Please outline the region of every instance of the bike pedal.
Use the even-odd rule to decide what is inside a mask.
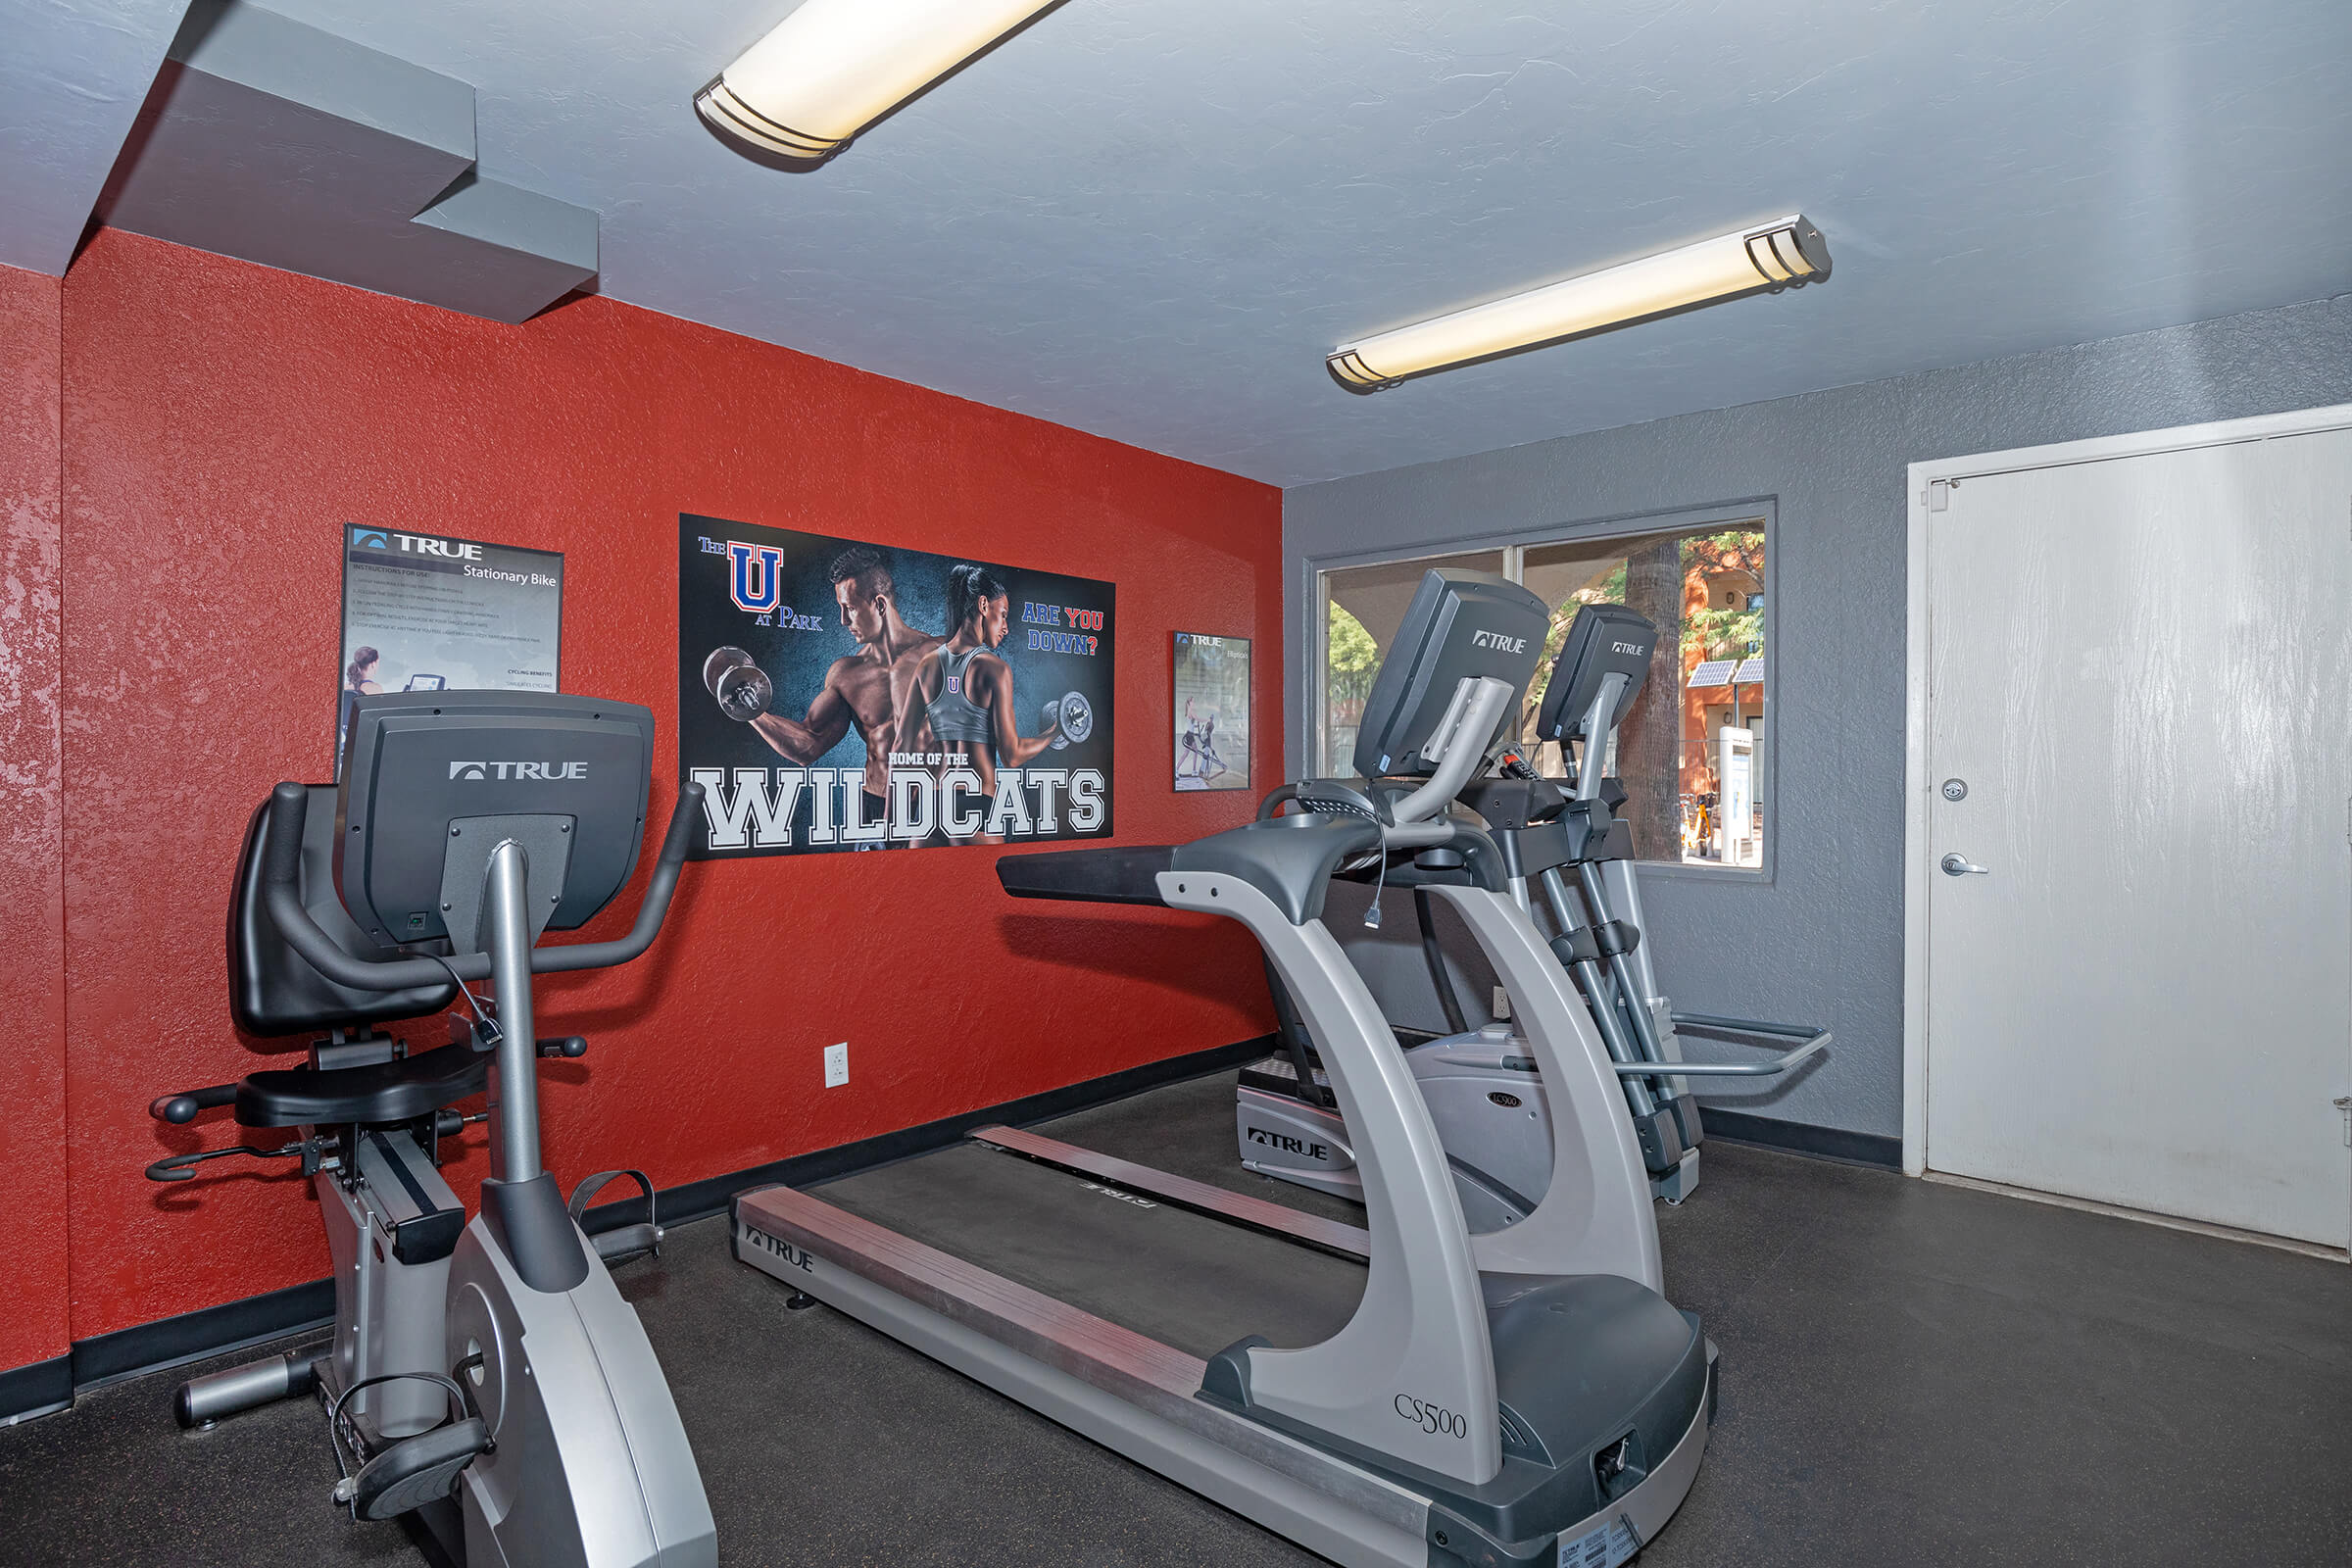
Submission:
[[[663,1233],[652,1224],[641,1223],[596,1234],[591,1240],[601,1259],[610,1265],[647,1254],[658,1256]]]
[[[355,1518],[372,1521],[388,1520],[453,1494],[464,1468],[493,1446],[483,1420],[471,1416],[393,1443],[334,1488],[333,1500],[350,1508]]]

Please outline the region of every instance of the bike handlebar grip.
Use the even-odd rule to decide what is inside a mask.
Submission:
[[[616,966],[642,956],[662,928],[692,840],[694,821],[706,794],[703,785],[691,781],[681,786],[661,853],[630,934],[614,941],[535,950],[532,956],[532,972],[543,973]]]
[[[438,982],[446,973],[432,960],[375,963],[348,955],[319,928],[300,900],[298,889],[301,856],[308,815],[309,792],[304,784],[286,781],[274,786],[264,851],[264,900],[266,911],[283,939],[319,973],[335,983],[352,989],[386,991]]]
[[[153,1118],[174,1125],[186,1124],[202,1110],[234,1103],[238,1085],[226,1084],[160,1098],[150,1103],[149,1110]]]
[[[267,883],[294,884],[299,878],[300,860],[307,820],[309,794],[306,785],[286,780],[274,786],[267,840],[265,845],[264,877]]]
[[[661,857],[661,864],[681,867],[691,847],[693,820],[690,809],[701,807],[706,793],[705,785],[692,781],[681,786],[679,801],[673,812]]]

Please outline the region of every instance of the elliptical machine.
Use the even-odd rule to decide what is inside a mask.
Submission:
[[[554,694],[452,691],[360,696],[354,708],[341,786],[279,784],[252,816],[227,925],[233,1014],[242,1030],[266,1038],[312,1036],[307,1063],[155,1101],[157,1119],[182,1125],[208,1107],[232,1105],[240,1127],[295,1127],[293,1142],[175,1154],[147,1168],[151,1180],[188,1181],[199,1163],[230,1155],[298,1158],[315,1187],[333,1256],[336,1311],[332,1342],[189,1381],[174,1398],[179,1424],[194,1427],[276,1398],[314,1391],[326,1408],[341,1480],[332,1494],[356,1519],[403,1519],[431,1556],[458,1565],[709,1568],[716,1562],[713,1520],[673,1399],[636,1313],[615,1289],[607,1262],[660,1248],[651,1185],[638,1171],[590,1176],[566,1203],[540,1159],[535,1059],[583,1054],[583,1038],[536,1039],[532,974],[612,967],[642,955],[662,926],[688,846],[702,789],[685,785],[632,930],[616,941],[537,948],[542,932],[582,926],[630,880],[643,843],[655,720],[643,706]],[[471,1221],[437,1170],[442,1140],[487,1118],[495,1168]],[[646,1190],[647,1221],[588,1238],[577,1222],[596,1190],[624,1173]],[[375,1026],[442,1008],[463,996],[448,1044],[416,1053]],[[486,1091],[488,1108],[468,1116],[451,1107]],[[476,997],[465,983],[487,978],[496,997]]]
[[[1538,713],[1538,735],[1559,743],[1569,776],[1544,779],[1514,751],[1502,752],[1499,771],[1481,771],[1453,799],[1483,820],[1504,857],[1513,899],[1534,919],[1529,883],[1539,888],[1556,930],[1548,946],[1575,981],[1620,1080],[1653,1195],[1677,1205],[1697,1187],[1702,1128],[1690,1077],[1751,1078],[1784,1074],[1830,1044],[1830,1030],[1762,1020],[1671,1011],[1642,945],[1642,917],[1630,827],[1614,813],[1627,798],[1621,781],[1604,773],[1612,742],[1645,681],[1658,634],[1653,622],[1619,604],[1582,606],[1562,642]],[[1451,1032],[1403,1052],[1446,1148],[1466,1220],[1475,1233],[1519,1223],[1543,1199],[1550,1178],[1552,1139],[1544,1088],[1524,1038],[1505,1019],[1469,1029],[1445,963],[1426,889],[1414,890],[1423,954]],[[1245,1168],[1360,1202],[1361,1179],[1336,1101],[1278,978],[1268,972],[1284,1053],[1242,1068],[1237,1085],[1237,1140]],[[1683,1062],[1678,1030],[1716,1038],[1795,1042],[1792,1049],[1756,1062]],[[1264,817],[1285,798],[1278,790],[1260,806]]]

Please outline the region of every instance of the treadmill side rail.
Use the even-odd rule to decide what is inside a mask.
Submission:
[[[736,1255],[751,1264],[1225,1505],[1353,1568],[1425,1568],[1428,1500],[1370,1472],[1263,1425],[1195,1397],[1206,1366],[1198,1358],[808,1196],[779,1186],[737,1196],[733,1220]]]
[[[1644,1544],[1662,1529],[1689,1493],[1711,1433],[1715,1348],[1706,1347],[1708,1389],[1679,1440],[1639,1484],[1592,1514],[1536,1542],[1496,1543],[1422,1494],[1315,1446],[1194,1396],[1205,1367],[1200,1359],[801,1193],[777,1186],[737,1196],[731,1221],[737,1258],[1348,1568],[1451,1568],[1468,1563],[1552,1568],[1561,1563],[1623,1562],[1613,1544]],[[1567,1557],[1597,1544],[1605,1555]]]
[[[1363,1229],[1075,1146],[1038,1134],[1003,1125],[989,1125],[966,1135],[974,1142],[1152,1197],[1178,1206],[1360,1261],[1369,1256],[1368,1237]]]

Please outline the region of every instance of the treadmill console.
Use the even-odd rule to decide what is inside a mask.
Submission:
[[[1353,756],[1354,770],[1365,779],[1429,775],[1437,767],[1424,751],[1442,733],[1462,680],[1489,676],[1513,688],[1501,725],[1513,724],[1550,627],[1549,610],[1539,596],[1494,574],[1432,567],[1424,575],[1381,665],[1365,705]]]

